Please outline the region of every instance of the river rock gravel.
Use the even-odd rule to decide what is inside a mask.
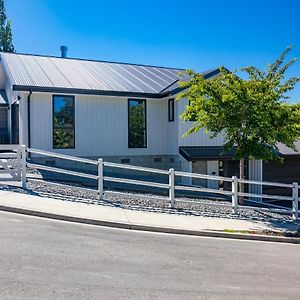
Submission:
[[[172,214],[197,216],[218,217],[232,219],[239,219],[259,221],[270,222],[282,221],[287,222],[293,221],[289,215],[265,211],[259,211],[254,208],[240,208],[237,214],[231,214],[231,203],[228,201],[190,198],[180,197],[176,198],[176,205],[174,209],[170,208],[168,198],[162,196],[161,199],[157,195],[113,190],[105,190],[104,200],[98,200],[97,191],[79,190],[67,185],[54,185],[41,181],[33,180],[29,180],[28,185],[28,192],[44,197],[50,197],[58,200],[84,203],[88,204],[101,205],[124,208],[133,210]],[[182,203],[179,201],[189,201],[189,203]]]

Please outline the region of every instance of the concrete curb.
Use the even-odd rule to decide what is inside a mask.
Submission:
[[[276,242],[296,244],[300,244],[300,238],[286,237],[277,236],[257,235],[251,234],[231,233],[219,231],[203,230],[189,230],[177,228],[151,226],[136,224],[124,223],[109,221],[97,220],[93,219],[70,216],[63,215],[38,211],[15,207],[0,205],[0,211],[15,213],[39,217],[58,220],[78,223],[101,226],[115,228],[142,231],[173,234],[196,236],[208,237],[223,238],[259,241]]]

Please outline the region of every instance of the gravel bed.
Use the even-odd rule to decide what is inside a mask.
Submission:
[[[255,209],[240,209],[237,215],[231,214],[231,203],[227,201],[189,198],[179,197],[175,199],[178,201],[195,201],[195,203],[176,203],[176,209],[171,209],[168,202],[160,200],[157,195],[142,193],[144,194],[122,191],[122,195],[113,194],[121,191],[111,190],[106,190],[103,201],[98,201],[96,190],[94,191],[77,190],[67,185],[61,186],[56,186],[43,182],[31,181],[29,178],[28,187],[28,193],[35,194],[44,197],[49,197],[64,201],[78,202],[82,203],[104,205],[106,206],[117,207],[140,211],[146,211],[182,215],[214,217],[219,217],[231,219],[239,219],[259,221],[272,222],[279,221],[292,222],[291,216],[277,213],[259,211]],[[155,198],[159,199],[147,199],[147,197]],[[161,198],[163,198],[167,200],[166,196]]]
[[[44,197],[50,197],[58,200],[102,205],[114,207],[118,207],[141,211],[146,211],[182,215],[214,217],[219,217],[231,219],[238,219],[258,221],[271,222],[281,221],[286,222],[293,222],[290,215],[283,214],[265,211],[264,212],[253,209],[239,209],[237,215],[231,214],[231,204],[229,201],[205,199],[186,197],[177,197],[175,210],[170,208],[169,202],[160,200],[158,195],[144,193],[121,191],[111,189],[105,191],[104,200],[100,201],[98,200],[96,191],[78,190],[73,188],[74,186],[83,187],[78,184],[72,183],[72,187],[67,184],[62,186],[55,186],[41,180],[35,181],[28,179],[28,189],[27,193],[38,195]],[[27,168],[27,174],[37,175],[41,175],[39,171],[35,169]],[[190,201],[190,203],[179,203],[178,201]],[[19,192],[24,193],[24,190],[15,188]],[[114,194],[114,192],[121,192],[122,195]],[[65,184],[62,182],[56,182],[59,184]],[[161,197],[167,200],[167,197],[163,196]],[[147,200],[147,197],[152,198]]]
[[[157,195],[144,193],[121,191],[111,189],[105,191],[104,199],[99,201],[97,197],[97,191],[79,190],[72,187],[83,187],[73,182],[71,187],[66,182],[64,186],[56,186],[41,180],[32,180],[28,178],[28,190],[26,191],[20,188],[13,188],[16,192],[33,194],[45,197],[50,197],[58,200],[75,202],[124,208],[139,211],[143,211],[182,215],[216,217],[231,219],[237,219],[258,221],[269,222],[275,224],[279,221],[285,223],[294,223],[290,215],[283,214],[265,211],[264,212],[256,210],[255,208],[247,209],[240,208],[237,215],[231,214],[231,204],[229,201],[205,199],[186,197],[176,197],[176,207],[171,209],[168,201],[163,201]],[[41,173],[35,169],[27,168],[27,174],[31,174],[34,177],[41,178]],[[189,201],[189,203],[180,203],[177,201]],[[60,181],[58,184],[62,185],[64,183]],[[7,187],[10,191],[13,187]],[[168,197],[161,196],[166,200]],[[113,194],[117,192],[122,194]],[[2,190],[7,188],[1,187]]]

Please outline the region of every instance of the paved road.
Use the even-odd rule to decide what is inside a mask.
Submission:
[[[0,299],[242,299],[299,299],[300,291],[300,247],[296,245],[182,236],[137,232],[56,221],[0,212]]]

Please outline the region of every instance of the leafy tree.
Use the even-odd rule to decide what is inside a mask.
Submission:
[[[186,121],[195,118],[193,125],[185,134],[186,136],[192,133],[198,132],[201,128],[205,127],[211,138],[215,137],[220,133],[225,135],[224,151],[235,149],[234,159],[240,160],[240,178],[244,178],[244,159],[258,159],[267,161],[279,159],[277,144],[280,142],[291,148],[295,149],[295,141],[300,138],[300,104],[289,104],[287,93],[293,89],[296,83],[300,81],[300,77],[293,77],[286,80],[284,75],[288,69],[297,59],[293,59],[284,64],[286,56],[293,46],[289,46],[274,63],[270,64],[264,71],[252,66],[246,67],[230,73],[226,68],[220,68],[220,75],[208,80],[200,74],[190,70],[186,71],[191,78],[179,85],[185,90],[179,95],[177,99],[186,98],[190,101],[181,117]],[[237,76],[237,72],[242,72],[247,75],[245,80]],[[244,191],[243,184],[239,190]],[[239,200],[243,203],[243,197]]]
[[[15,50],[12,42],[12,38],[11,21],[7,21],[6,11],[3,0],[0,0],[0,51],[3,52],[15,52]]]

